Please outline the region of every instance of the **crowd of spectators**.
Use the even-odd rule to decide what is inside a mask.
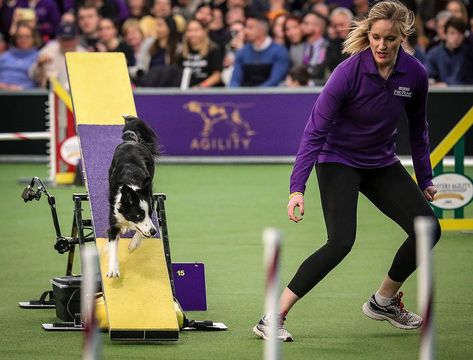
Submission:
[[[48,87],[48,78],[55,77],[67,88],[67,77],[64,54],[71,51],[90,52],[122,52],[125,56],[133,84],[139,87],[180,87],[184,81],[188,87],[247,87],[282,86],[293,87],[323,85],[334,68],[348,56],[342,52],[343,43],[354,21],[366,15],[370,5],[370,0],[73,0],[0,0],[0,89],[15,90]],[[431,86],[468,85],[473,83],[473,0],[403,0],[416,15],[416,32],[406,40],[404,45],[427,69]]]

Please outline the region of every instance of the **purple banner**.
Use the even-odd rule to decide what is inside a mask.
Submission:
[[[134,94],[138,115],[152,126],[159,136],[163,155],[168,156],[292,156],[296,154],[303,130],[305,126],[317,94],[305,93],[261,94],[232,94],[227,92],[220,94],[190,94],[182,95],[178,93],[168,94],[163,93],[153,94]]]

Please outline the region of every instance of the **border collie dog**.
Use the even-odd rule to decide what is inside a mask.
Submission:
[[[109,265],[107,277],[120,277],[118,258],[118,243],[120,235],[130,230],[135,231],[128,248],[131,252],[139,246],[143,238],[154,236],[157,232],[156,228],[151,219],[153,209],[152,188],[158,142],[156,134],[146,123],[134,116],[124,115],[125,123],[122,134],[123,142],[116,147],[109,171],[109,201],[110,207],[108,235],[109,239]]]

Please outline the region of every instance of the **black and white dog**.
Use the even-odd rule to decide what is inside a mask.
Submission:
[[[157,150],[158,144],[157,136],[149,126],[137,117],[124,115],[125,123],[122,135],[123,142],[116,147],[109,171],[109,199],[110,209],[108,234],[109,238],[109,266],[107,277],[120,277],[118,258],[118,243],[121,234],[133,229],[135,233],[128,248],[131,252],[138,247],[144,237],[151,237],[157,233],[156,228],[151,219],[153,209],[152,188],[155,165],[155,159],[158,154]]]

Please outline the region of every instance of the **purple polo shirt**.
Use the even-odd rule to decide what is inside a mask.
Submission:
[[[411,150],[415,171],[419,186],[422,190],[431,185],[432,175],[428,134],[428,126],[426,118],[426,102],[428,90],[428,80],[425,68],[419,61],[400,48],[396,65],[387,81],[379,75],[370,48],[350,57],[337,66],[316,101],[303,134],[290,181],[290,191],[304,193],[307,181],[314,164],[332,162],[344,164],[356,168],[379,168],[391,165],[399,161],[395,153],[395,143],[397,132],[397,120],[405,110],[409,123]]]

